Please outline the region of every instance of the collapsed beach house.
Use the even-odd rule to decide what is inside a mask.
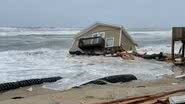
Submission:
[[[79,55],[83,54],[88,55],[98,55],[113,54],[117,52],[126,51],[136,51],[136,45],[137,45],[133,40],[122,26],[113,25],[109,24],[101,23],[96,23],[78,33],[74,38],[74,41],[72,46],[70,50],[69,51],[70,54],[74,54]]]

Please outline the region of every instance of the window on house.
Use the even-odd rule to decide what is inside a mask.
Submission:
[[[114,38],[107,38],[106,41],[106,47],[110,47],[114,46]]]
[[[105,36],[105,32],[96,32],[98,33],[93,33],[92,36],[95,37],[100,37],[104,38]]]
[[[105,36],[105,32],[98,32],[91,35],[94,37],[100,37],[104,38]],[[101,40],[98,38],[93,42],[97,43]]]

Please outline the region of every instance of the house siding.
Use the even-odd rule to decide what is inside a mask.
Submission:
[[[82,38],[87,38],[92,37],[92,34],[99,32],[105,32],[105,37],[103,37],[105,40],[109,38],[109,39],[113,37],[114,38],[114,42],[113,47],[116,47],[121,45],[121,46],[124,50],[128,50],[129,52],[129,50],[136,51],[135,43],[133,42],[130,36],[128,36],[126,30],[125,30],[120,27],[115,27],[117,26],[111,27],[113,26],[99,25],[95,26],[97,25],[94,26],[89,28],[89,30],[85,30],[78,34],[78,36],[76,36],[71,49],[70,48],[70,52],[81,51],[83,54],[83,50],[80,49],[78,45],[79,45],[79,39]],[[118,48],[113,48],[116,49]],[[111,47],[110,49],[112,49]]]
[[[114,46],[119,46],[120,31],[120,28],[117,28],[105,26],[98,26],[94,28],[89,31],[83,35],[77,38],[79,40],[81,38],[92,37],[93,32],[94,33],[101,32],[105,32],[105,36],[104,39],[107,40],[105,39],[114,37]]]
[[[135,44],[133,44],[131,40],[126,36],[124,32],[122,32],[122,39],[120,40],[122,40],[121,44],[123,49],[127,50],[131,50],[136,51]]]

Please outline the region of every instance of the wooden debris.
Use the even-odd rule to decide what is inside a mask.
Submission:
[[[126,52],[128,51],[123,51],[121,52],[117,52],[115,56],[118,57],[120,57],[125,60],[134,60],[134,56],[130,53]]]
[[[185,75],[180,75],[178,76],[174,77],[177,79],[185,79]]]
[[[179,89],[181,90],[176,90],[167,92],[163,92],[151,95],[147,95],[143,96],[135,97],[126,98],[114,100],[106,102],[96,103],[94,104],[114,104],[118,103],[123,104],[138,104],[143,103],[149,101],[156,100],[162,97],[163,97],[173,94],[181,92],[185,92],[185,89]]]

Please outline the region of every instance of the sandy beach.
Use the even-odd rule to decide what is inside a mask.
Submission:
[[[63,91],[59,91],[46,89],[42,87],[42,85],[33,86],[21,88],[14,90],[8,91],[0,94],[0,104],[91,104],[104,101],[109,101],[115,99],[125,98],[132,97],[140,96],[150,94],[154,94],[167,91],[171,91],[180,89],[185,88],[185,80],[181,79],[175,79],[175,76],[179,75],[184,73],[182,68],[179,69],[177,68],[174,69],[175,74],[173,75],[164,76],[162,79],[146,81],[138,80],[130,82],[124,83],[111,84],[103,85],[88,85],[82,86],[78,88],[73,88],[69,90]],[[176,95],[180,95],[185,94],[185,92],[181,93],[174,94]],[[17,97],[21,97],[22,98],[14,99]]]

